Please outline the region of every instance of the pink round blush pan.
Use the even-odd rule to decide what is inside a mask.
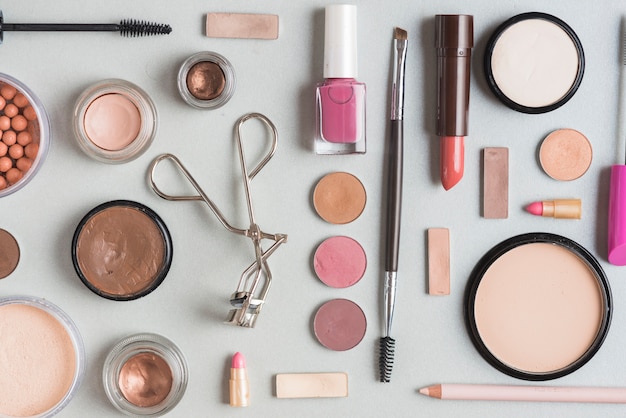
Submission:
[[[360,244],[355,240],[349,237],[343,236],[336,236],[327,239],[320,244],[317,249],[314,256],[314,269],[319,279],[328,286],[335,288],[344,288],[352,286],[362,278],[366,270],[367,260],[365,252]]]
[[[322,345],[332,350],[339,351],[345,351],[353,348],[360,343],[364,336],[366,331],[366,319],[364,314],[360,307],[355,303],[346,299],[334,299],[323,304],[316,313],[314,319],[313,324],[315,336]]]

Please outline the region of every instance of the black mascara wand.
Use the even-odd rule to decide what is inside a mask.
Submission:
[[[131,19],[123,20],[118,24],[62,24],[40,23],[22,23],[14,24],[4,23],[2,11],[0,11],[0,44],[3,40],[4,32],[13,31],[49,31],[56,32],[60,31],[79,32],[120,32],[121,36],[131,37],[168,34],[172,31],[170,26],[166,24],[159,24]]]

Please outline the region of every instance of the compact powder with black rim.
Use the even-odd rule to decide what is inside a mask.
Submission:
[[[159,286],[167,274],[171,265],[173,250],[171,237],[165,224],[157,214],[145,205],[132,201],[118,200],[101,204],[89,212],[80,222],[75,232],[72,243],[72,258],[75,270],[85,285],[96,294],[105,298],[121,301],[137,299],[150,293]]]
[[[467,287],[465,308],[469,334],[478,351],[492,366],[513,377],[536,381],[558,378],[575,371],[589,361],[601,346],[609,330],[612,311],[612,296],[606,275],[597,260],[584,248],[568,238],[548,233],[528,233],[505,240],[488,251],[474,268]]]
[[[571,27],[557,17],[545,13],[531,12],[514,16],[499,26],[488,41],[484,61],[485,73],[489,87],[499,100],[512,109],[526,113],[534,114],[545,113],[558,108],[570,100],[581,84],[584,72],[585,62],[583,47],[578,37]]]

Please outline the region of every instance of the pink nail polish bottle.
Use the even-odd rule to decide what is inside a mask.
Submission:
[[[341,154],[366,153],[365,116],[365,106],[366,88],[365,84],[357,81],[357,30],[356,5],[341,5],[328,5],[325,10],[324,78],[325,80],[316,86],[316,125],[315,152],[319,154]]]

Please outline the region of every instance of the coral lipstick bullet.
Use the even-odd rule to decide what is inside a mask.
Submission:
[[[440,176],[442,184],[445,190],[448,190],[455,186],[461,179],[464,173],[464,136],[445,136],[440,138],[440,150],[441,154],[440,169]]]

